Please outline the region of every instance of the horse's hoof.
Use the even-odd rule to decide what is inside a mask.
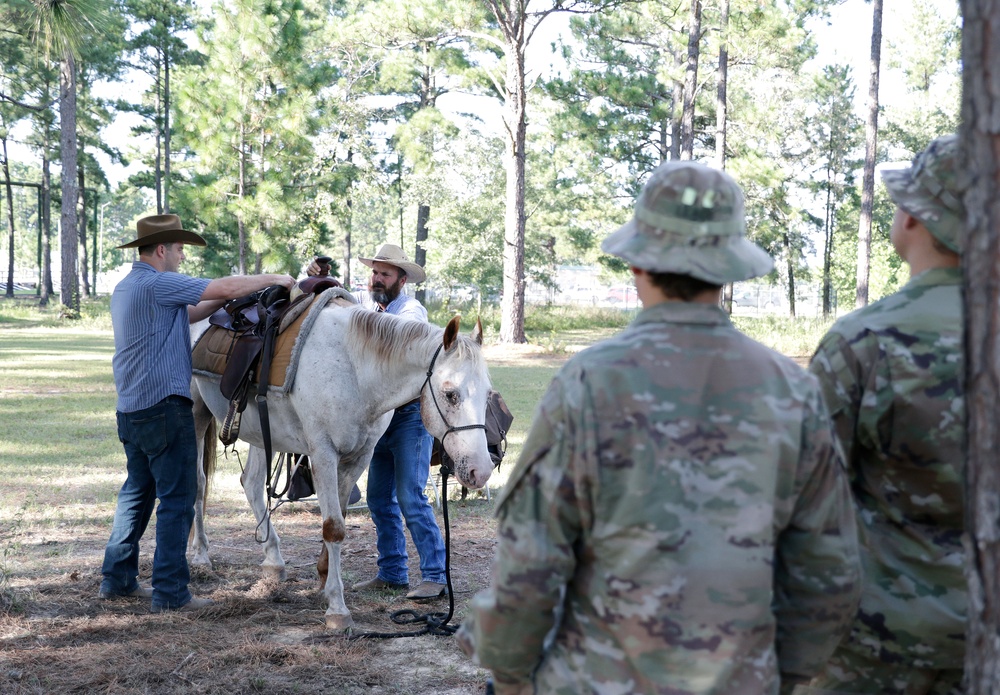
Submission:
[[[189,563],[190,566],[208,571],[212,571],[212,561],[206,556],[193,556]]]
[[[287,580],[287,572],[285,566],[274,566],[262,565],[262,572],[265,578],[283,582]]]
[[[352,616],[349,614],[344,615],[332,614],[326,614],[326,626],[328,630],[339,631],[346,631],[354,626],[354,622]]]

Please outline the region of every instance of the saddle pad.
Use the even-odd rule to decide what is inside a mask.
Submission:
[[[192,365],[194,370],[221,376],[225,370],[228,356],[235,333],[218,326],[211,326],[198,342],[192,353]],[[303,312],[276,337],[269,380],[269,386],[280,388],[284,386],[287,372],[290,364],[294,345],[308,312]]]
[[[299,336],[308,334],[316,315],[326,306],[331,303],[343,307],[356,305],[357,301],[348,293],[340,288],[332,288],[325,291],[306,304],[309,308],[300,314],[278,334],[272,359],[269,383],[269,388],[277,388],[285,392],[291,389],[297,364],[298,352],[296,345]],[[192,351],[192,366],[195,373],[220,377],[224,373],[234,334],[232,331],[213,325],[201,336]]]

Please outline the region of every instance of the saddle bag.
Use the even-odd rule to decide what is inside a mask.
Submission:
[[[488,395],[485,422],[485,430],[488,452],[495,468],[499,467],[506,453],[507,442],[506,435],[513,421],[514,417],[508,408],[501,394],[495,390],[491,390]],[[443,449],[441,441],[435,438],[432,449],[431,466],[445,464],[448,469],[452,468]]]

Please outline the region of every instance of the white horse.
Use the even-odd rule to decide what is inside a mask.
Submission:
[[[471,337],[459,336],[459,317],[453,318],[445,329],[368,310],[332,305],[324,307],[296,348],[299,354],[294,382],[290,390],[268,392],[267,403],[273,451],[308,454],[322,519],[322,537],[330,568],[323,588],[327,601],[326,624],[329,629],[346,629],[354,624],[343,598],[340,545],[346,534],[345,517],[349,492],[369,464],[375,445],[390,422],[394,409],[420,397],[421,416],[427,430],[444,444],[459,482],[470,488],[483,488],[493,471],[483,427],[490,380],[481,352],[482,334],[479,322]],[[192,382],[196,431],[199,438],[199,492],[191,541],[192,565],[210,565],[204,522],[204,491],[214,463],[215,421],[224,419],[229,404],[220,392],[219,378],[196,372]],[[278,536],[271,524],[265,489],[267,473],[257,406],[251,397],[242,418],[238,437],[252,446],[241,481],[264,538],[264,572],[283,578],[286,574]],[[191,327],[193,344],[208,327],[206,320]]]

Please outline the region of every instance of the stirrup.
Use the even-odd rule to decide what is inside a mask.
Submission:
[[[241,416],[238,398],[230,401],[228,410],[219,433],[219,438],[223,445],[228,447],[237,441],[240,428]]]

